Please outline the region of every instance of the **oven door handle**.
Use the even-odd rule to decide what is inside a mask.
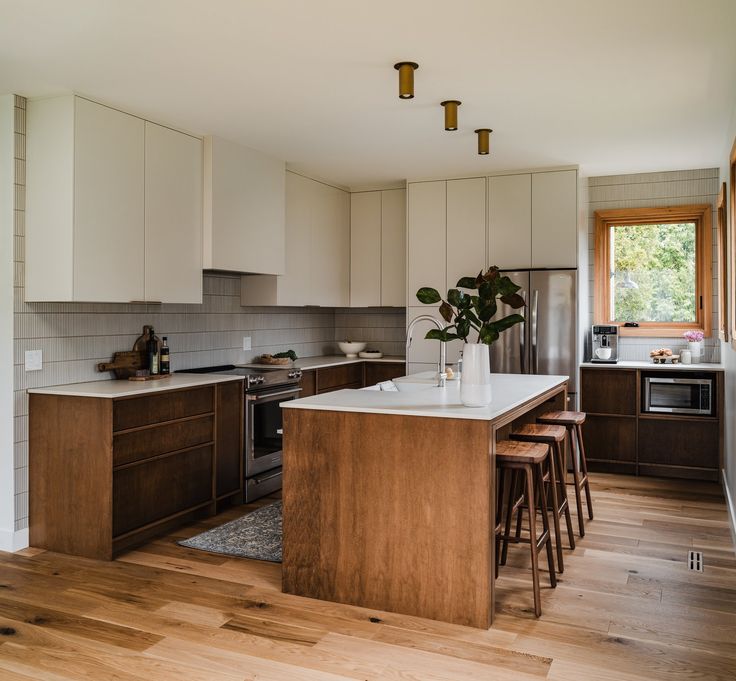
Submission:
[[[277,472],[266,476],[257,476],[252,479],[255,484],[260,484],[278,477],[282,475],[281,468]]]
[[[296,395],[303,390],[301,388],[294,389],[273,393],[269,393],[260,395],[250,394],[246,396],[248,400],[254,402],[263,399],[269,399],[283,396],[292,395]]]

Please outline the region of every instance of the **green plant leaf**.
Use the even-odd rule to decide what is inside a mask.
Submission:
[[[452,289],[448,290],[447,297],[447,301],[452,305],[456,307],[461,307],[462,301],[464,294],[456,288]]]
[[[468,319],[471,323],[475,325],[476,328],[479,328],[481,326],[481,322],[479,318],[472,310],[468,309],[463,311],[463,317]]]
[[[429,287],[422,287],[417,291],[416,296],[418,300],[424,304],[432,304],[437,303],[441,301],[441,297],[439,293],[436,289]]]
[[[466,340],[470,332],[471,326],[469,319],[459,319],[455,324],[458,337],[464,340]]]
[[[482,276],[483,279],[488,282],[492,282],[496,280],[499,276],[499,269],[497,266],[493,266],[488,268],[488,269]]]
[[[481,299],[481,307],[485,306],[491,300],[495,300],[497,293],[497,289],[494,282],[490,282],[484,281],[479,287],[479,295]]]
[[[451,323],[455,314],[453,309],[451,305],[447,302],[443,301],[439,309],[440,314],[447,323]]]
[[[431,329],[425,334],[425,339],[436,340],[447,342],[458,338],[458,334],[450,332],[450,329],[454,327],[449,327],[442,330],[438,329]]]
[[[479,338],[480,342],[489,345],[498,340],[499,336],[499,332],[493,329],[488,325],[484,325],[480,330]]]
[[[508,305],[514,309],[518,309],[525,306],[525,301],[521,296],[516,293],[510,293],[512,294],[501,295],[501,301]]]
[[[519,291],[521,287],[517,285],[507,276],[503,276],[498,279],[497,284],[497,291],[502,295],[510,295],[515,293]]]
[[[479,311],[478,316],[480,320],[484,322],[488,322],[495,315],[497,311],[497,304],[495,299],[490,299]]]
[[[512,314],[494,322],[490,322],[487,326],[496,332],[499,333],[511,327],[516,324],[521,323],[525,321],[524,317],[518,314]]]
[[[473,277],[463,277],[457,282],[456,287],[460,288],[471,289],[477,289],[477,279]]]

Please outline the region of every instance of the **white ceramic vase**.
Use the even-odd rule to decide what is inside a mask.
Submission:
[[[463,404],[468,407],[484,407],[489,405],[492,400],[490,362],[489,346],[481,343],[465,343],[463,350],[463,364],[460,382],[460,397]]]
[[[688,347],[691,353],[691,364],[699,363],[702,359],[702,351],[703,341],[688,341]]]

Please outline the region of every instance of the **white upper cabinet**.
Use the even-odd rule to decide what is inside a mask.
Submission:
[[[422,287],[434,287],[442,294],[446,293],[447,274],[446,269],[446,237],[447,181],[438,181],[412,183],[408,184],[408,222],[407,226],[408,232],[408,283],[407,298],[409,306],[417,304],[416,295],[417,290]]]
[[[246,306],[348,306],[350,282],[350,197],[348,192],[291,172],[286,172],[286,270],[284,275],[246,275],[241,278],[241,303]]]
[[[486,266],[486,178],[470,178],[468,179],[448,180],[447,185],[446,265],[447,271],[447,288],[453,288],[462,276],[476,276]]]
[[[126,302],[148,300],[164,302],[201,302],[201,268],[201,238],[201,153],[200,140],[159,126],[146,127],[145,120],[75,96],[28,101],[27,146],[26,301],[85,302]],[[177,244],[182,237],[189,242],[184,246]]]
[[[489,177],[488,206],[489,223],[488,232],[488,262],[490,266],[495,265],[503,269],[525,269],[531,267],[532,253],[532,175],[528,173],[519,175],[496,176]]]
[[[381,213],[381,305],[389,307],[404,307],[406,299],[406,189],[395,189],[381,191],[382,208]]]
[[[206,137],[204,149],[205,164],[204,179],[204,268],[247,273],[282,274],[286,271],[285,198],[285,163],[254,150],[216,137]]]
[[[405,306],[406,238],[406,193],[404,189],[375,191],[351,193],[351,267],[350,306],[355,307],[386,306]]]
[[[145,299],[182,303],[202,303],[202,140],[153,123],[145,122]]]
[[[577,266],[577,171],[573,170],[533,173],[532,178],[532,247],[531,266],[535,268],[573,268]]]
[[[381,229],[382,225],[382,197],[380,191],[351,193],[351,213],[350,217],[351,237],[350,306],[358,307],[381,306],[382,269],[381,265],[382,255]]]
[[[144,299],[144,120],[73,96],[28,101],[27,147],[26,301],[126,302]]]

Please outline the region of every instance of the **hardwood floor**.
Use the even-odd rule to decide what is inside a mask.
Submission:
[[[721,490],[716,484],[592,474],[595,515],[574,553],[568,551],[556,591],[542,585],[543,617],[534,619],[527,549],[513,547],[498,582],[497,621],[486,631],[281,594],[279,565],[219,556],[181,548],[175,541],[242,514],[242,507],[165,537],[108,563],[31,550],[16,555],[0,553],[0,677],[1,681],[61,680],[113,681],[201,681],[387,679],[448,681],[457,679],[629,681],[734,679],[736,675],[736,564]],[[690,572],[685,564],[688,549],[704,551],[705,572]]]

